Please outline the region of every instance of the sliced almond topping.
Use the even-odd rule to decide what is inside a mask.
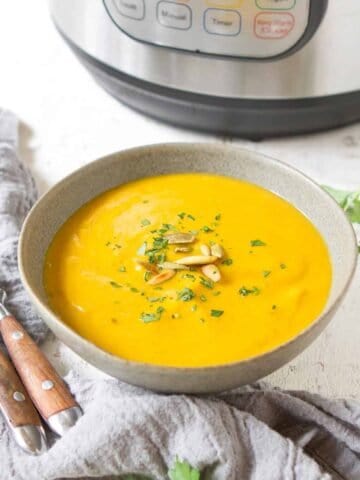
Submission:
[[[174,253],[188,253],[192,251],[192,248],[191,247],[183,246],[181,247],[175,247],[174,251],[176,252]]]
[[[180,244],[193,243],[195,240],[195,235],[188,233],[177,232],[175,233],[168,234],[164,236],[168,241],[169,244]]]
[[[150,285],[157,285],[162,283],[170,279],[175,276],[176,272],[175,270],[165,270],[153,277],[147,282]]]
[[[162,262],[164,263],[157,265],[161,268],[168,270],[188,270],[188,268],[186,265],[182,265],[177,263],[171,262]]]
[[[154,274],[158,274],[159,272],[159,270],[156,265],[139,259],[136,259],[136,263],[146,270]]]
[[[201,268],[202,273],[208,278],[214,282],[218,282],[221,278],[221,274],[220,271],[216,265],[210,264],[208,265],[206,265]]]
[[[202,254],[206,256],[210,256],[211,255],[211,251],[209,246],[207,244],[204,244],[200,245],[200,250]]]
[[[224,255],[224,250],[222,246],[218,244],[215,244],[211,246],[211,255],[215,256],[218,258],[222,258]]]
[[[219,259],[218,258],[214,256],[187,256],[189,257],[185,257],[178,259],[180,260],[176,260],[176,263],[183,265],[206,265],[214,262]]]

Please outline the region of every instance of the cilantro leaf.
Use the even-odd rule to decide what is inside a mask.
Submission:
[[[170,480],[200,480],[200,471],[192,467],[189,463],[185,461],[181,461],[178,459],[176,459],[175,462],[169,471],[168,474]]]
[[[356,191],[352,192],[350,191],[338,190],[328,186],[323,186],[323,189],[329,193],[337,202],[345,212],[352,223],[360,223],[360,191]]]
[[[224,311],[222,310],[218,310],[212,309],[210,313],[211,316],[214,317],[219,317],[223,315]]]
[[[195,297],[195,293],[189,288],[183,288],[182,290],[178,292],[178,294],[177,299],[186,302],[190,301]]]
[[[250,295],[254,295],[256,296],[260,294],[260,290],[258,287],[254,287],[250,289],[244,286],[239,289],[239,293],[240,295],[245,297]]]
[[[253,247],[259,247],[266,246],[266,243],[259,239],[255,239],[250,241],[250,245]]]
[[[214,282],[211,280],[201,276],[200,279],[200,283],[204,286],[209,289],[213,289],[214,287]]]

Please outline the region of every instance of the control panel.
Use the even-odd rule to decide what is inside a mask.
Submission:
[[[264,59],[279,55],[294,47],[307,29],[310,11],[310,0],[142,0],[104,0],[105,7],[112,19],[119,28],[133,38],[147,43],[184,50],[209,54]]]

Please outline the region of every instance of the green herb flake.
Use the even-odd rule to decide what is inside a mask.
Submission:
[[[214,287],[214,282],[211,280],[201,276],[200,279],[200,284],[209,289],[213,289]]]
[[[168,245],[168,241],[166,238],[162,237],[155,237],[153,241],[153,250],[163,249],[167,247]]]
[[[148,282],[150,279],[152,275],[151,272],[147,271],[144,274],[144,278],[145,282]]]
[[[266,243],[259,239],[254,239],[256,240],[251,240],[250,243],[251,247],[259,247],[266,246]]]
[[[145,204],[149,203],[149,200],[144,200],[141,202]]]
[[[189,279],[194,282],[196,278],[194,275],[187,273],[186,273],[182,275],[182,278],[187,279]]]
[[[177,299],[182,301],[186,302],[190,301],[195,298],[195,294],[192,289],[186,288],[185,288],[180,291],[179,291],[177,295]]]
[[[175,462],[169,471],[168,476],[170,480],[200,480],[200,471],[194,468],[188,463],[185,461],[181,461],[176,458]]]
[[[244,286],[239,289],[239,293],[240,295],[245,297],[251,295],[255,295],[255,296],[259,295],[261,291],[258,287],[248,288]]]
[[[187,214],[187,218],[192,219],[190,220],[195,221],[195,217],[193,215],[189,214]]]
[[[115,288],[122,288],[122,285],[121,285],[114,281],[111,281],[109,282],[112,287]]]
[[[213,296],[219,296],[221,293],[221,291],[217,291],[213,293]]]
[[[143,219],[142,221],[141,219],[141,224],[143,227],[148,226],[152,223],[147,219]]]
[[[141,321],[144,323],[149,323],[153,322],[158,321],[160,320],[159,316],[154,313],[142,313],[140,316]]]
[[[130,291],[134,293],[139,293],[139,290],[138,289],[134,287],[130,287]]]
[[[206,302],[207,301],[207,297],[205,295],[201,294],[200,297],[199,297],[202,302]]]
[[[228,259],[224,259],[221,263],[223,265],[229,266],[233,264],[233,260],[230,258],[226,258]]]
[[[217,221],[220,221],[221,217],[221,214],[217,214],[215,217],[216,222]]]
[[[118,271],[122,273],[126,272],[126,267],[124,266],[120,266],[118,270]]]
[[[147,300],[151,303],[159,302],[163,302],[166,298],[167,297],[148,297]]]
[[[277,305],[272,305],[272,310],[276,310],[277,309]]]
[[[185,212],[182,212],[177,215],[182,221],[185,217],[186,215],[186,213]]]
[[[263,277],[266,278],[271,275],[272,272],[267,270],[266,270],[262,272]]]
[[[200,229],[204,232],[207,233],[213,232],[213,228],[212,230],[209,226],[204,226]]]
[[[287,268],[287,265],[283,263],[280,264],[280,269],[284,270],[285,269]]]
[[[223,315],[224,311],[222,310],[216,310],[212,309],[210,313],[211,316],[214,317],[221,317]]]

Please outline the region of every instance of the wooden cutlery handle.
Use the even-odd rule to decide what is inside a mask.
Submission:
[[[0,351],[0,407],[6,419],[11,427],[19,427],[29,425],[41,426],[41,420],[15,370],[8,358]]]
[[[0,331],[10,356],[14,365],[37,409],[44,419],[48,420],[52,415],[77,406],[75,401],[64,382],[44,355],[24,329],[12,315],[4,317],[0,322]]]

